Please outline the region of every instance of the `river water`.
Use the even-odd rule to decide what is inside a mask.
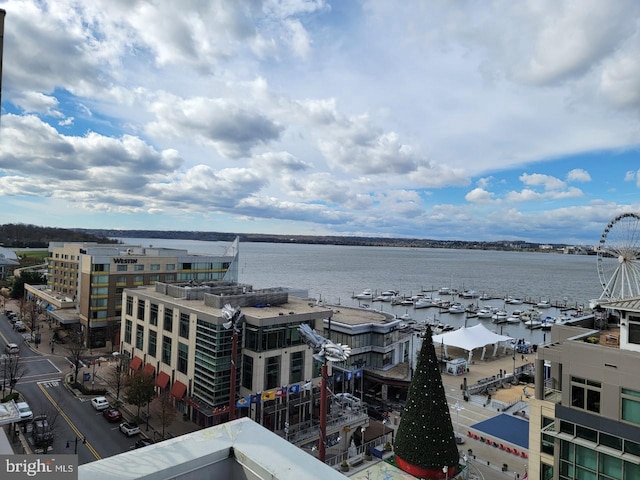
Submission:
[[[506,295],[536,302],[543,299],[556,303],[588,308],[590,300],[598,298],[601,292],[595,256],[527,252],[379,247],[262,243],[240,243],[239,283],[251,284],[254,288],[289,287],[308,290],[310,297],[323,299],[326,303],[355,306],[360,302],[351,297],[367,288],[379,293],[385,290],[397,290],[403,295],[412,295],[424,290],[430,291],[445,287],[461,291],[467,289],[491,295],[495,299],[490,301],[472,300],[481,306],[487,304],[503,308]],[[230,243],[166,239],[120,238],[124,242],[139,245],[186,249],[191,253],[220,255]],[[411,307],[390,305],[384,302],[369,302],[371,307],[399,315],[410,313],[415,320],[434,319],[460,327],[465,321],[469,327],[481,321],[476,318],[465,319],[465,315],[452,315],[432,308],[415,310]],[[527,330],[522,324],[508,324],[496,325],[484,319],[484,324],[496,331],[539,343],[544,335],[540,330]],[[543,315],[557,316],[561,313],[556,307],[543,311]],[[526,310],[529,305],[507,305],[508,312],[517,309]],[[472,301],[461,299],[464,306]]]

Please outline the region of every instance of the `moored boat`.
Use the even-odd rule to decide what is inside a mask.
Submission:
[[[373,298],[373,294],[371,289],[365,289],[360,293],[354,296],[354,298],[362,300],[372,300]]]
[[[454,314],[458,314],[463,313],[465,312],[465,308],[462,304],[458,302],[454,302],[449,306],[448,311],[449,313]]]

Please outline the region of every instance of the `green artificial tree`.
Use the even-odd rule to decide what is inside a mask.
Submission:
[[[394,447],[396,463],[401,469],[417,477],[430,479],[451,478],[457,473],[459,455],[453,427],[442,381],[439,361],[433,344],[431,327],[427,327],[418,359],[415,373],[410,386],[408,396],[397,432]]]

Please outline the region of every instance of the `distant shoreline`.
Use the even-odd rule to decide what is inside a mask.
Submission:
[[[533,252],[591,254],[590,250],[585,247],[575,247],[565,244],[541,244],[522,241],[496,241],[490,242],[420,239],[364,237],[292,235],[255,234],[218,232],[182,231],[128,230],[96,229],[73,229],[76,231],[109,238],[149,238],[231,242],[238,236],[241,242],[319,244],[346,246],[374,246],[416,248],[442,248],[484,250],[522,251]],[[567,249],[575,250],[568,253]]]

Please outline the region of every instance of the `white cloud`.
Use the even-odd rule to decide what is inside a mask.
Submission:
[[[483,203],[490,202],[494,200],[494,194],[488,191],[481,188],[476,188],[469,192],[465,196],[465,200],[472,203]]]
[[[519,176],[522,183],[528,186],[542,186],[546,190],[559,190],[565,188],[566,184],[561,180],[552,176],[544,174],[526,174],[526,173]]]
[[[567,181],[580,182],[591,182],[591,177],[587,171],[583,169],[574,169],[567,173]]]

